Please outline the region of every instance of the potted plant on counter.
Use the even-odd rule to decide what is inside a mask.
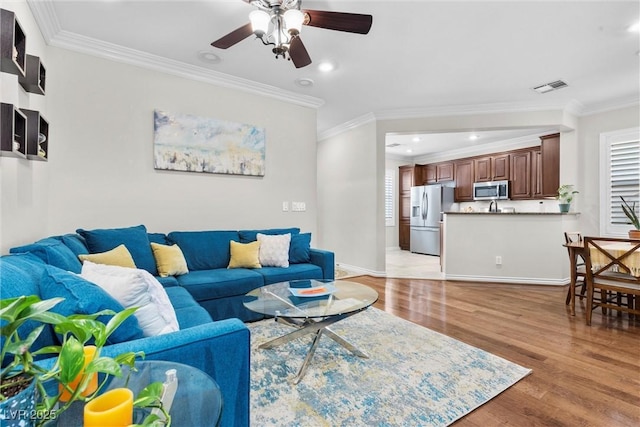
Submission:
[[[638,214],[636,210],[636,204],[634,201],[631,205],[625,200],[623,196],[620,196],[622,203],[621,207],[624,213],[627,217],[632,225],[633,225],[634,229],[629,230],[628,234],[630,239],[640,240],[640,219]]]
[[[573,201],[574,195],[580,193],[574,189],[574,185],[570,184],[564,184],[559,187],[558,190],[559,209],[561,213],[565,213],[569,212],[571,203]]]

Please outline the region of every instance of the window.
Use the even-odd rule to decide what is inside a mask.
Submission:
[[[395,200],[395,184],[395,170],[386,170],[385,177],[385,222],[386,226],[395,226],[395,218],[394,214]]]
[[[601,185],[600,198],[601,213],[600,218],[600,233],[605,236],[617,236],[626,237],[631,226],[621,207],[620,195],[631,204],[635,202],[637,210],[640,203],[640,127],[601,134],[600,141],[601,147],[600,181]]]

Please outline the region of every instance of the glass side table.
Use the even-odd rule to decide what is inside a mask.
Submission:
[[[161,361],[140,361],[135,363],[138,372],[133,372],[126,387],[132,390],[135,398],[144,387],[154,382],[164,382],[166,377],[166,371],[172,369],[177,370],[178,385],[174,399],[169,412],[172,418],[172,426],[217,426],[220,420],[223,402],[220,390],[216,382],[207,373],[188,365],[173,362]],[[83,405],[74,405],[70,409],[62,413],[58,421],[58,426],[83,426]],[[125,382],[129,371],[129,367],[123,367],[123,375],[120,379],[113,377],[104,391],[125,386]],[[134,409],[133,423],[140,424],[149,413],[147,409]]]

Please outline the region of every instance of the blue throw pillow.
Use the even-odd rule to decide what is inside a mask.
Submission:
[[[39,283],[46,266],[40,259],[31,254],[22,253],[0,257],[0,299],[4,299],[15,298],[21,296],[37,295],[44,299],[40,294]],[[54,336],[53,328],[47,325],[43,330],[32,346],[33,351],[52,345],[59,345]],[[22,324],[18,329],[18,333],[20,337],[24,338],[41,323],[29,320]],[[4,338],[0,337],[0,344],[4,346]],[[48,356],[41,356],[37,358],[50,357]],[[0,324],[5,324],[1,320]]]
[[[238,241],[238,231],[179,231],[169,233],[168,237],[170,241],[178,245],[182,251],[187,263],[188,271],[193,271],[223,268],[227,267],[231,258],[230,251],[230,240]]]
[[[81,263],[77,256],[65,245],[60,241],[54,238],[46,238],[29,245],[12,248],[10,250],[11,253],[30,253],[38,257],[46,263],[68,271],[79,273],[82,267]]]
[[[72,233],[59,236],[55,236],[54,238],[58,239],[68,247],[76,256],[82,254],[87,254],[89,251],[86,245],[85,239],[81,236],[77,234],[70,234]]]
[[[239,230],[240,243],[249,243],[257,240],[257,233],[268,235],[277,235],[288,234],[294,235],[299,234],[300,228],[295,227],[293,228],[273,229],[257,230]]]
[[[291,264],[302,263],[306,263],[310,262],[310,251],[311,233],[304,233],[300,234],[292,234],[291,239],[289,250],[289,261]]]
[[[41,299],[48,299],[56,297],[61,297],[66,299],[54,307],[52,311],[65,316],[76,314],[93,314],[99,311],[108,309],[117,312],[124,310],[123,306],[100,287],[72,273],[67,272],[52,266],[46,266],[40,284]],[[121,324],[107,340],[107,344],[113,344],[143,338],[144,334],[138,323],[137,319],[132,315]],[[106,324],[112,316],[102,316],[97,319]]]
[[[157,266],[154,258],[146,228],[144,225],[125,228],[103,229],[88,230],[80,229],[76,230],[78,234],[84,237],[90,253],[99,253],[108,251],[122,244],[124,244],[132,256],[136,267],[146,270],[153,275],[157,275]]]

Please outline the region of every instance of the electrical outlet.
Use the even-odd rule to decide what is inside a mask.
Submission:
[[[301,212],[306,211],[306,203],[304,202],[299,202],[293,201],[292,204],[292,211],[297,212]]]
[[[496,265],[502,265],[502,257],[500,256],[496,256],[496,257],[495,261]]]

